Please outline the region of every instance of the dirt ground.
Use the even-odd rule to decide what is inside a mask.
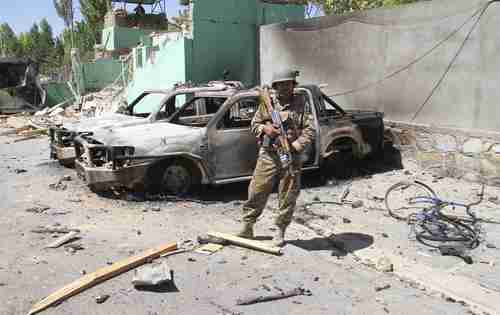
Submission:
[[[444,198],[467,202],[476,198],[479,185],[446,178],[440,178],[418,171],[417,165],[408,161],[403,170],[388,170],[345,181],[329,180],[324,184],[315,173],[306,176],[295,219],[287,234],[288,242],[281,257],[228,245],[212,255],[187,252],[164,258],[174,271],[175,286],[151,291],[137,291],[131,284],[133,272],[128,272],[94,287],[42,312],[46,314],[282,314],[483,314],[466,300],[457,300],[399,273],[381,272],[361,254],[365,248],[375,248],[445,275],[460,276],[489,290],[492,299],[496,299],[500,286],[499,258],[500,234],[496,224],[483,224],[483,242],[471,252],[474,262],[471,266],[456,257],[445,257],[415,241],[411,236],[407,225],[388,216],[381,199],[389,186],[402,179],[418,178],[429,184]],[[26,314],[33,304],[59,288],[99,268],[164,243],[177,242],[180,247],[190,249],[197,245],[197,237],[209,231],[234,232],[240,227],[241,205],[246,197],[247,183],[207,188],[200,197],[205,203],[182,201],[132,201],[93,194],[73,171],[49,159],[48,139],[44,138],[12,143],[13,137],[0,137],[0,168],[3,175],[0,179],[0,294],[3,298],[0,307],[0,315]],[[55,249],[43,248],[54,239],[51,235],[31,232],[38,226],[55,226],[81,229],[81,240],[75,241],[84,248],[75,252],[63,246]],[[275,293],[298,287],[309,289],[312,295],[245,306],[236,306],[237,298]],[[479,216],[500,221],[500,210],[494,197],[500,196],[499,188],[486,187],[485,201],[477,207]],[[264,215],[257,225],[257,235],[265,241],[273,235],[273,209],[277,207],[274,193]],[[363,206],[321,204],[316,201],[336,201],[347,185],[351,187],[349,200],[363,200]],[[111,295],[105,303],[97,304],[95,297],[104,294]],[[66,175],[71,179],[56,187],[49,187]],[[339,242],[345,250],[339,250]]]

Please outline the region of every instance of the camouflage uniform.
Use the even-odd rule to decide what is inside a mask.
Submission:
[[[281,105],[275,95],[273,90],[271,96],[274,107],[279,110],[282,121],[288,134],[288,140],[292,147],[291,168],[283,168],[278,154],[274,148],[260,148],[259,155],[252,179],[248,189],[248,200],[243,206],[243,222],[253,224],[262,213],[275,183],[279,179],[279,213],[276,219],[276,225],[284,230],[291,222],[297,199],[300,193],[302,160],[301,155],[305,147],[313,141],[315,134],[314,122],[311,114],[306,112],[304,105],[299,103],[298,98],[294,97],[292,104]],[[265,124],[272,121],[262,100],[258,110],[253,118],[251,125],[252,131],[258,139],[262,137]]]

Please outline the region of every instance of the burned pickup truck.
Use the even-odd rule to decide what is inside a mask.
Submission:
[[[79,135],[92,135],[99,137],[100,133],[107,133],[115,128],[147,124],[165,120],[179,108],[183,103],[174,97],[170,97],[178,90],[186,91],[187,88],[192,93],[207,91],[222,92],[225,98],[243,87],[242,83],[235,81],[214,81],[202,86],[178,85],[172,89],[168,90],[148,90],[143,92],[129,105],[115,113],[110,113],[103,116],[89,119],[74,123],[69,123],[59,127],[54,126],[49,129],[50,151],[50,157],[59,161],[62,165],[69,166],[73,165],[75,157],[74,142],[74,138]]]
[[[185,97],[186,103],[175,113],[169,119],[150,124],[116,128],[112,132],[102,133],[98,136],[81,135],[75,139],[76,163],[77,172],[84,177],[91,188],[96,191],[120,186],[136,190],[161,191],[179,194],[185,193],[200,184],[223,184],[249,180],[255,167],[258,151],[258,145],[250,130],[251,121],[258,107],[260,92],[256,89],[237,91],[224,102],[212,102],[208,96],[201,93],[195,96],[177,91],[170,97]],[[305,103],[306,110],[312,113],[317,132],[315,141],[309,149],[304,166],[305,170],[319,169],[337,154],[348,151],[355,157],[360,159],[382,150],[384,143],[383,113],[370,111],[350,111],[344,110],[324,94],[317,86],[307,85],[298,87],[295,92]]]

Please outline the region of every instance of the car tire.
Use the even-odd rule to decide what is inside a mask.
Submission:
[[[155,169],[157,170],[154,191],[174,195],[184,195],[195,192],[199,188],[201,176],[195,166],[191,162],[175,160],[170,162],[162,163],[161,167]]]

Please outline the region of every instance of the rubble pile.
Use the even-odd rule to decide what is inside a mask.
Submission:
[[[125,89],[119,85],[110,85],[100,91],[93,93],[87,95],[83,97],[83,103],[81,109],[81,113],[82,117],[99,117],[107,113],[116,112],[124,100],[124,93]]]

